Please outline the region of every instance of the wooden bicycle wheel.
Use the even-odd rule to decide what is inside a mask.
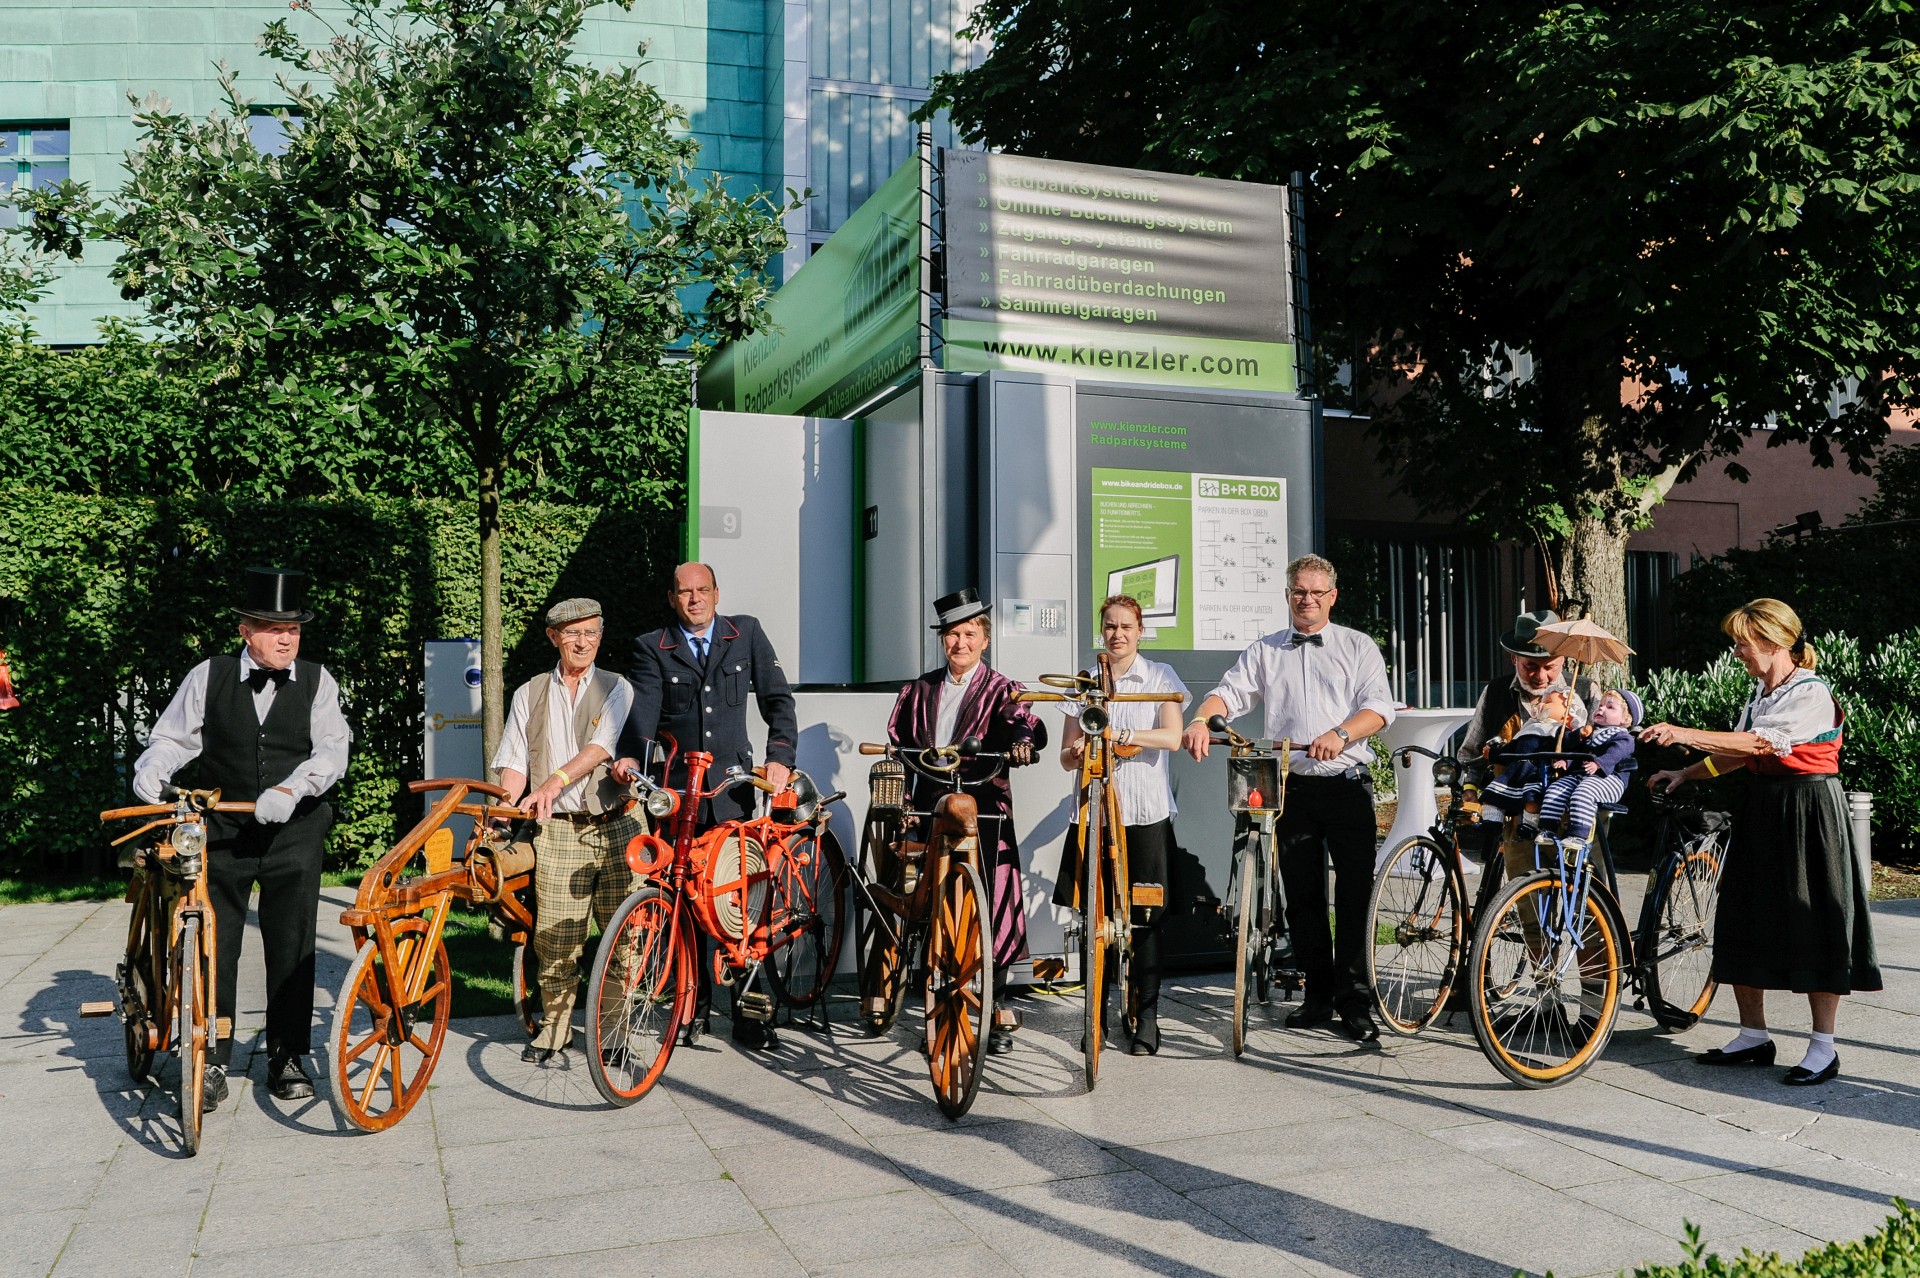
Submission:
[[[936,1101],[945,1116],[956,1120],[971,1109],[986,1065],[992,1004],[991,906],[983,879],[972,865],[961,863],[951,867],[936,899],[927,945],[926,1011],[929,1067]]]
[[[399,971],[389,973],[374,936],[364,941],[344,981],[329,1044],[329,1083],[334,1104],[345,1119],[362,1130],[379,1131],[397,1124],[425,1094],[429,1080],[442,1052],[450,1016],[452,983],[445,945],[437,939],[429,950],[429,921],[413,915],[394,921],[393,940]],[[419,998],[407,1006],[394,1005],[424,965],[426,971]]]
[[[908,930],[905,921],[884,910],[876,909],[861,892],[857,898],[856,958],[859,965],[860,1011],[862,1028],[871,1036],[886,1034],[903,1008],[907,989],[904,970],[910,956],[900,943]],[[861,868],[864,881],[899,890],[898,864],[890,857],[882,864],[883,853],[898,826],[870,820],[863,839]]]
[[[1376,877],[1370,904],[1368,958],[1370,984],[1377,1007],[1387,1028],[1399,1034],[1415,1034],[1431,1023],[1444,1007],[1464,963],[1467,949],[1466,913],[1461,886],[1448,851],[1430,837],[1414,836],[1397,845]]]
[[[1582,909],[1575,910],[1557,873],[1537,873],[1506,885],[1478,927],[1469,960],[1471,1017],[1474,1033],[1488,1059],[1506,1078],[1527,1089],[1556,1086],[1577,1078],[1599,1058],[1616,1022],[1620,1001],[1624,929],[1609,898],[1597,887],[1589,890]]]
[[[122,1001],[121,1008],[125,1057],[129,1075],[136,1084],[144,1083],[150,1075],[155,1052],[154,995],[151,987],[154,968],[153,935],[146,891],[136,871],[136,890],[124,960],[116,974]]]
[[[1255,968],[1259,960],[1261,939],[1264,928],[1261,907],[1264,867],[1259,851],[1262,835],[1257,828],[1249,830],[1242,844],[1237,868],[1238,898],[1235,923],[1235,974],[1232,1013],[1232,1048],[1236,1058],[1244,1053],[1252,998],[1258,977]]]
[[[538,957],[530,937],[515,947],[512,964],[513,996],[515,1009],[523,1029],[530,1038],[537,1034],[544,1018],[543,1003],[538,977]]]
[[[681,1026],[692,1009],[687,993],[696,977],[690,937],[678,929],[691,926],[685,919],[676,920],[672,898],[655,886],[645,886],[628,897],[611,918],[595,957],[588,983],[587,1044],[590,1077],[603,1098],[615,1106],[627,1106],[639,1101],[664,1074]]]
[[[777,995],[791,1007],[808,1007],[823,995],[837,967],[843,942],[849,872],[837,838],[825,828],[816,835],[808,831],[793,839],[781,855],[775,872],[774,935],[788,938],[785,945],[770,956],[767,969]]]
[[[1108,786],[1104,795],[1107,811],[1104,824],[1109,852],[1106,865],[1104,895],[1108,911],[1108,970],[1106,982],[1109,994],[1128,1033],[1134,1030],[1130,992],[1132,949],[1132,888],[1125,835],[1117,791]]]
[[[181,1123],[183,1148],[188,1155],[196,1155],[201,1145],[203,1111],[202,1100],[208,1051],[208,1007],[211,990],[209,957],[201,951],[201,919],[189,915],[182,924],[174,956],[173,978],[176,1002],[175,1048],[180,1066],[178,1109]]]
[[[1083,926],[1081,932],[1081,970],[1085,993],[1083,1016],[1083,1060],[1089,1092],[1096,1086],[1103,1043],[1106,989],[1105,957],[1109,941],[1103,885],[1105,865],[1105,817],[1101,782],[1095,781],[1091,784],[1082,831],[1081,861]]]

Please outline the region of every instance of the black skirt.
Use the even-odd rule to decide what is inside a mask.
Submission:
[[[1769,989],[1840,994],[1882,990],[1867,901],[1867,885],[1861,882],[1852,846],[1844,795],[1836,775],[1766,776],[1755,774],[1731,836],[1716,915],[1713,978],[1720,982]]]

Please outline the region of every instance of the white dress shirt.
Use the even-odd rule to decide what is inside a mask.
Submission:
[[[161,789],[179,769],[201,755],[210,662],[202,661],[188,672],[173,698],[151,729],[148,746],[135,763],[134,791],[148,803],[158,802]],[[340,708],[338,685],[329,672],[320,667],[311,716],[312,755],[283,780],[269,784],[268,788],[286,787],[297,800],[322,794],[344,776],[352,735]],[[251,693],[257,719],[264,724],[280,685],[270,680]],[[239,658],[239,678],[244,682],[258,666],[243,646]],[[297,667],[288,668],[288,681],[298,678]]]
[[[1119,796],[1124,825],[1150,825],[1178,814],[1171,787],[1171,751],[1144,747],[1131,759],[1114,759],[1112,782]],[[1189,691],[1172,667],[1136,654],[1128,671],[1115,677],[1115,693],[1179,692],[1182,699],[1178,708],[1183,712],[1192,699]],[[1108,708],[1116,742],[1122,730],[1150,730],[1159,727],[1162,708],[1169,703],[1153,702],[1111,703]],[[1070,719],[1076,712],[1068,708]]]
[[[1389,725],[1396,715],[1383,659],[1375,642],[1363,632],[1330,623],[1308,638],[1320,638],[1321,644],[1304,643],[1292,628],[1272,633],[1249,646],[1211,694],[1224,701],[1230,721],[1247,713],[1257,704],[1265,704],[1264,736],[1277,741],[1290,738],[1300,750],[1362,709],[1376,712]],[[1332,761],[1319,761],[1300,753],[1293,756],[1290,769],[1305,775],[1335,775],[1354,767],[1369,768],[1373,754],[1363,738],[1357,737]]]
[[[609,759],[616,757],[619,733],[628,716],[633,696],[632,686],[626,678],[615,678],[602,711],[589,727],[587,740],[575,741],[573,714],[598,669],[590,664],[571,693],[558,665],[544,677],[550,682],[546,702],[548,743],[556,766],[562,766],[588,745],[598,745],[607,751]],[[496,771],[513,770],[526,776],[528,769],[528,731],[534,681],[517,687],[492,765]],[[552,810],[570,813],[585,812],[588,774],[575,779],[559,793]],[[529,792],[548,778],[526,777]]]
[[[963,676],[955,677],[950,668],[946,669],[941,686],[935,725],[935,745],[956,745],[955,736],[958,725],[958,718],[972,680],[984,663],[977,663]]]

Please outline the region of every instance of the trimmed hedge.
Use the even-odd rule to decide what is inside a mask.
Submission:
[[[1920,852],[1920,714],[1915,711],[1914,694],[1920,687],[1920,628],[1887,637],[1864,654],[1861,644],[1843,634],[1822,634],[1812,642],[1819,657],[1817,672],[1827,679],[1847,713],[1840,777],[1846,788],[1874,794],[1874,849],[1880,860]],[[1753,682],[1730,652],[1724,650],[1702,673],[1671,669],[1653,672],[1642,689],[1648,719],[1713,730],[1730,730],[1751,694]],[[1737,808],[1735,791],[1741,777],[1707,783],[1716,807]],[[1683,753],[1642,747],[1642,772],[1676,765]]]
[[[97,811],[130,799],[129,774],[149,726],[189,667],[210,654],[238,649],[233,606],[247,565],[297,566],[310,574],[316,619],[306,629],[301,655],[326,663],[339,680],[354,740],[349,773],[335,794],[340,815],[330,844],[329,867],[360,865],[386,848],[420,809],[403,784],[421,773],[423,644],[427,639],[478,634],[478,537],[474,509],[461,502],[355,498],[275,503],[193,496],[165,500],[89,497],[29,488],[12,490],[0,512],[0,648],[7,650],[22,707],[0,716],[0,873],[48,877],[96,871],[106,864]],[[662,581],[680,552],[681,520],[676,512],[622,512],[526,503],[503,507],[504,603],[509,687],[553,660],[538,617],[555,598],[590,594],[608,610],[604,659],[621,669],[633,637],[666,617]]]
[[[1893,1199],[1894,1213],[1882,1228],[1857,1241],[1833,1242],[1811,1250],[1798,1260],[1785,1259],[1776,1252],[1760,1254],[1744,1250],[1735,1258],[1709,1254],[1697,1226],[1687,1226],[1686,1259],[1677,1264],[1642,1265],[1633,1271],[1633,1278],[1920,1278],[1920,1213],[1900,1198]]]

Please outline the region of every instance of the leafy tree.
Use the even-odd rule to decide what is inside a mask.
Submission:
[[[1316,322],[1357,336],[1378,434],[1406,489],[1427,505],[1554,545],[1564,590],[1615,632],[1625,634],[1624,542],[1674,484],[1770,425],[1769,444],[1807,441],[1817,463],[1866,468],[1894,413],[1920,399],[1920,317],[1909,282],[1920,255],[1920,53],[1908,0],[1521,5],[1372,0],[1316,5],[1255,0],[1181,0],[1129,7],[1089,0],[984,0],[974,26],[994,47],[981,68],[942,79],[930,109],[947,106],[966,135],[1020,152],[1261,181],[1308,173]]]
[[[345,25],[326,39],[304,40],[286,19],[268,25],[260,46],[287,69],[278,78],[287,143],[284,154],[257,151],[247,128],[251,108],[223,67],[224,109],[196,122],[151,99],[135,115],[141,133],[124,186],[105,202],[75,183],[34,197],[35,232],[48,239],[80,229],[121,247],[114,271],[125,294],[146,301],[152,321],[215,370],[214,398],[243,395],[264,376],[279,400],[325,416],[345,433],[396,432],[379,447],[464,458],[478,505],[486,747],[490,757],[503,720],[500,500],[517,465],[580,447],[566,436],[610,376],[633,380],[677,343],[736,336],[761,325],[768,260],[785,248],[778,202],[731,198],[713,177],[693,183],[697,144],[676,132],[686,121],[633,67],[598,69],[578,61],[573,50],[591,0],[346,0]]]

